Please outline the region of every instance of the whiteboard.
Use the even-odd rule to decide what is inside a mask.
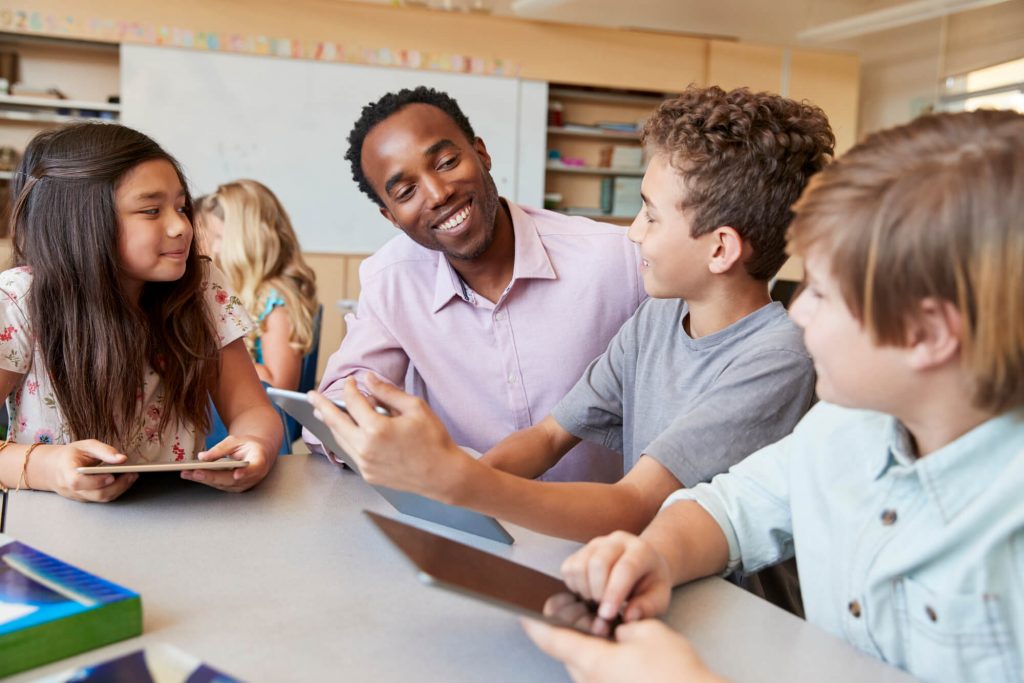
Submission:
[[[290,215],[304,252],[372,253],[398,232],[380,215],[375,203],[358,190],[345,157],[347,135],[364,105],[400,88],[426,85],[446,91],[456,99],[489,150],[493,163],[492,173],[500,195],[525,205],[540,206],[543,198],[547,83],[517,79],[186,50],[166,47],[121,44],[121,122],[151,136],[182,164],[194,195],[209,193],[221,183],[248,176],[264,183],[277,194]]]

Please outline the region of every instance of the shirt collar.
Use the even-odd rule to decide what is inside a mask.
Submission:
[[[508,207],[512,222],[515,239],[513,276],[510,287],[519,279],[556,279],[557,277],[539,233],[534,218],[517,205],[502,199],[502,204]],[[468,290],[460,277],[443,253],[439,252],[432,312],[436,313],[455,297],[468,301]]]
[[[1024,457],[1024,409],[1016,409],[990,419],[923,459],[914,458],[909,432],[895,418],[891,418],[887,447],[873,466],[877,479],[896,467],[916,473],[929,498],[947,523],[992,484],[1015,458]]]

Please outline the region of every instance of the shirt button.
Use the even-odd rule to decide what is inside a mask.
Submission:
[[[885,509],[881,514],[881,520],[884,526],[889,526],[893,524],[897,521],[897,512],[892,509]]]
[[[494,320],[497,321],[502,321],[505,317],[503,313],[499,312],[494,314]]]
[[[516,376],[514,374],[510,374],[507,379],[508,383],[511,384],[515,384],[517,380]]]
[[[848,610],[854,618],[859,618],[861,615],[861,606],[857,600],[852,600],[848,605]]]
[[[925,612],[927,616],[932,622],[936,622],[938,617],[936,611],[930,606],[925,606]]]

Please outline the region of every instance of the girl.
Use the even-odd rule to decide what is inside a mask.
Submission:
[[[293,390],[298,389],[303,356],[312,349],[314,317],[318,306],[314,273],[304,260],[287,214],[275,195],[258,181],[242,179],[222,185],[213,193],[204,197],[201,219],[204,226],[205,242],[256,324],[246,340],[260,379],[274,387]]]
[[[272,467],[281,437],[280,422],[261,388],[241,339],[251,328],[251,321],[216,271],[192,249],[192,203],[178,163],[152,140],[129,128],[111,124],[80,124],[39,134],[29,145],[11,187],[15,200],[11,218],[15,267],[0,275],[0,393],[9,399],[10,439],[0,447],[0,485],[54,491],[77,500],[110,501],[134,483],[136,475],[86,475],[75,469],[100,462],[115,464],[229,457],[247,461],[249,466],[231,471],[184,471],[181,477],[236,492],[257,484]],[[207,406],[209,395],[230,427],[230,435],[210,451],[196,453],[210,422]]]
[[[797,205],[790,233],[790,250],[806,259],[806,289],[790,308],[816,364],[819,403],[786,439],[759,451],[708,484],[675,493],[640,538],[621,533],[593,541],[562,565],[567,584],[585,598],[600,601],[599,615],[606,620],[621,612],[628,623],[611,643],[539,624],[527,624],[527,631],[544,650],[564,661],[577,680],[712,680],[688,643],[651,617],[668,608],[671,585],[738,568],[748,573],[796,555],[807,619],[864,651],[928,681],[1021,681],[1024,673],[1024,299],[1024,116],[1011,112],[979,111],[925,117],[903,127],[873,135],[815,178]]]

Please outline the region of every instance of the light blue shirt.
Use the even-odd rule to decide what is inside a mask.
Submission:
[[[926,681],[982,681],[989,683],[1024,680],[1024,409],[1018,409],[988,421],[923,459],[915,460],[907,431],[891,416],[819,403],[785,439],[758,451],[709,483],[673,494],[664,505],[687,499],[696,500],[715,518],[729,542],[729,569],[753,572],[795,555],[807,619],[865,652],[901,668]]]

